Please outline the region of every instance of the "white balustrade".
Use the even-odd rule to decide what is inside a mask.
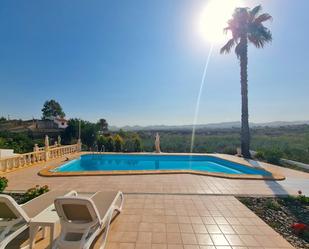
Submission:
[[[0,160],[0,172],[7,172],[11,171],[15,169],[21,168],[29,166],[33,164],[39,163],[53,159],[59,158],[68,154],[75,153],[80,151],[81,145],[78,143],[73,145],[59,146],[60,145],[56,146],[51,147],[51,146],[46,149],[44,147],[40,147],[37,151],[32,152],[18,155],[1,159]]]

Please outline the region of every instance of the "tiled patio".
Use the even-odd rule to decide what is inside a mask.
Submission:
[[[237,200],[233,197],[216,196],[172,195],[127,195],[124,212],[116,219],[112,226],[112,232],[109,237],[108,245],[108,249],[128,248],[143,249],[154,248],[163,249],[167,248],[172,249],[178,249],[243,248],[294,248],[279,235],[271,229],[259,218]]]
[[[229,196],[210,196],[188,195],[144,195],[126,194],[124,208],[122,213],[115,218],[111,226],[106,249],[220,249],[233,249],[266,248],[270,249],[289,248],[293,248],[290,244],[242,204],[235,197]],[[36,248],[46,248],[48,239],[38,241]],[[94,245],[94,249],[99,248],[100,240]]]

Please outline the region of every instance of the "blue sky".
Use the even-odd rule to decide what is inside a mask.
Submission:
[[[93,121],[105,117],[111,125],[188,124],[193,122],[196,103],[206,57],[209,53],[210,43],[201,37],[195,26],[195,21],[202,8],[207,4],[208,0],[121,0],[55,0],[51,1],[43,0],[2,0],[0,11],[0,115],[26,119],[41,116],[41,109],[45,100],[53,98],[60,102],[68,118],[79,117]],[[309,21],[309,0],[247,0],[245,5],[252,7],[259,3],[263,5],[264,11],[271,13],[274,19],[272,23],[267,23],[273,34],[273,42],[261,51],[249,46],[249,98],[250,122],[260,122],[282,120],[308,120],[309,94],[309,58],[307,25]],[[200,105],[198,123],[233,121],[240,119],[240,98],[239,65],[234,53],[227,55],[218,54],[223,43],[214,45],[214,51],[211,57]]]

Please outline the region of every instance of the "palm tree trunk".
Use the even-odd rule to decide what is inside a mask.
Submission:
[[[248,103],[248,76],[247,72],[248,60],[248,43],[246,35],[243,35],[240,40],[241,48],[240,58],[240,62],[241,86],[241,137],[241,147],[242,155],[246,158],[251,158],[250,151],[250,135],[249,124]]]

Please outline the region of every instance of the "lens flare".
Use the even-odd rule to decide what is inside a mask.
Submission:
[[[198,32],[202,37],[208,41],[213,43],[217,43],[222,42],[227,39],[226,35],[224,34],[223,30],[227,25],[227,21],[231,18],[234,11],[236,7],[242,7],[243,4],[241,0],[210,0],[203,10],[202,10],[198,20]]]
[[[193,123],[191,140],[190,153],[193,153],[194,148],[195,134],[195,130],[198,119],[199,110],[201,97],[203,90],[208,67],[213,50],[213,45],[212,43],[206,59],[206,60],[202,77],[198,95],[195,109]]]

